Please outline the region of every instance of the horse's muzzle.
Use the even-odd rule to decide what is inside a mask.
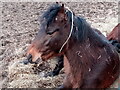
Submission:
[[[34,63],[32,60],[32,55],[30,53],[27,58],[28,59],[23,60],[22,63],[26,65],[30,63],[33,64],[38,64],[41,60],[39,57]]]

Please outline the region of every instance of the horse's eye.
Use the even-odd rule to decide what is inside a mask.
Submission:
[[[61,20],[61,22],[64,22],[64,20]]]
[[[45,32],[50,35],[51,35],[56,32],[60,30],[58,29],[54,29],[56,30],[50,31]]]

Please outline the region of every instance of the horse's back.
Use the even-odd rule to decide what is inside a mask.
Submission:
[[[120,23],[110,32],[111,33],[107,35],[107,39],[110,40],[117,40],[120,44]]]

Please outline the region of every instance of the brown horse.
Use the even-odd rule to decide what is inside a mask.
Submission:
[[[107,39],[110,40],[117,40],[120,44],[120,23],[110,32],[111,33],[107,35]]]
[[[120,23],[110,32],[111,33],[107,35],[107,39],[113,44],[111,45],[114,45],[119,53],[120,53]]]
[[[119,54],[120,52],[120,41],[116,41],[118,40],[119,37],[120,39],[120,35],[117,34],[120,34],[120,32],[118,32],[118,26],[120,25],[115,26],[115,27],[110,34],[109,33],[107,37],[110,42],[114,47],[115,45],[116,50],[117,50]],[[58,75],[60,71],[61,71],[64,66],[63,67],[64,62],[63,64],[64,58],[64,56],[62,55],[60,56],[58,56],[56,60],[57,60],[57,63],[53,71],[49,72],[46,74],[45,73],[45,77],[50,76],[54,76]],[[96,32],[100,35],[104,37],[103,35],[99,30],[95,29]],[[117,38],[117,39],[116,40],[116,38]]]
[[[96,32],[90,26],[83,18],[75,16],[71,10],[67,8],[64,7],[64,5],[60,6],[59,4],[55,4],[46,11],[43,16],[41,22],[41,27],[38,33],[28,50],[28,58],[30,62],[38,62],[42,59],[44,61],[56,56],[64,55],[65,59],[64,60],[64,64],[66,76],[65,80],[61,88],[107,88],[118,78],[119,74],[119,64],[120,62],[118,54],[114,47],[108,41],[104,36],[100,35]]]
[[[107,38],[114,47],[115,45],[115,47],[119,54],[120,52],[120,38],[119,40],[120,36],[120,29],[118,27],[120,27],[120,24],[119,24],[116,26],[115,27],[110,33],[110,34],[107,35]],[[53,71],[49,72],[46,74],[45,73],[45,77],[50,76],[54,76],[58,75],[60,71],[64,66],[63,67],[64,62],[63,64],[64,56],[62,55],[58,57],[57,58],[57,63]],[[104,37],[103,35],[99,30],[95,29],[96,32],[100,35]],[[119,31],[117,30],[119,29]]]

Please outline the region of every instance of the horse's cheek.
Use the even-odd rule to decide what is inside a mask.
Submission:
[[[60,42],[60,38],[55,36],[52,38],[51,37],[50,44],[51,48],[56,48],[57,47],[58,49]]]

